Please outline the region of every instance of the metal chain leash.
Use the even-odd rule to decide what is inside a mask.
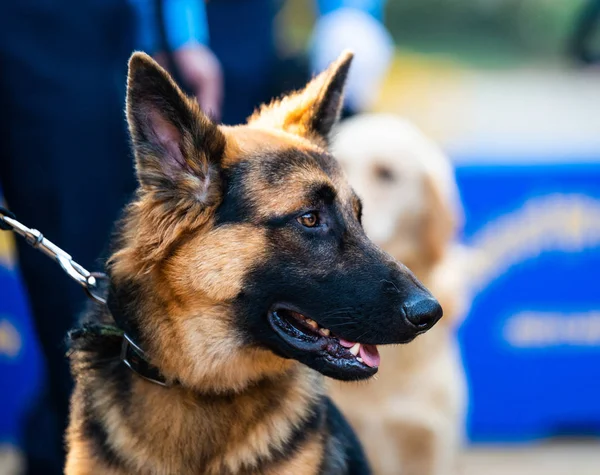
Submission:
[[[70,255],[47,239],[38,230],[29,228],[17,220],[13,213],[0,206],[0,230],[12,231],[24,238],[28,244],[42,252],[56,261],[67,275],[81,285],[89,298],[108,307],[116,320],[116,314],[107,303],[107,299],[102,296],[101,281],[108,281],[108,275],[101,273],[91,273],[74,261]],[[141,377],[160,386],[168,387],[176,383],[167,381],[161,374],[159,370],[150,363],[144,352],[123,329],[113,325],[95,324],[88,324],[69,332],[69,337],[72,341],[92,336],[112,337],[116,336],[122,338],[121,351],[118,357],[124,364]],[[69,350],[69,354],[74,350]]]
[[[100,295],[100,281],[108,278],[104,273],[91,273],[74,261],[70,255],[43,236],[41,232],[35,229],[29,228],[17,220],[15,214],[0,206],[0,230],[12,231],[24,238],[28,244],[42,252],[57,262],[66,274],[82,286],[88,297],[97,302],[102,304],[106,304],[105,298]]]

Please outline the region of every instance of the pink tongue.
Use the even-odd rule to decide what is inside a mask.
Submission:
[[[354,346],[355,344],[354,342],[350,342],[346,340],[339,338],[340,345],[346,348],[350,348]]]
[[[370,367],[378,367],[380,363],[380,356],[377,347],[374,345],[369,345],[361,344],[360,350],[359,354],[365,364]]]
[[[365,364],[370,367],[378,367],[380,363],[380,356],[377,347],[374,345],[369,345],[361,344],[359,352],[359,355]],[[340,338],[339,341],[341,346],[348,348],[354,347],[355,343]]]

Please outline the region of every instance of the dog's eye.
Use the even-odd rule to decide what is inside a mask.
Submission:
[[[394,173],[389,167],[381,165],[377,165],[379,166],[376,166],[374,171],[376,176],[378,180],[386,182],[393,182],[397,179]]]
[[[304,226],[308,228],[311,228],[316,227],[320,224],[319,215],[315,212],[308,212],[297,218],[298,222]]]

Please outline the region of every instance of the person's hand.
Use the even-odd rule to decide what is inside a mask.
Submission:
[[[221,66],[219,61],[212,51],[206,46],[198,44],[184,46],[173,52],[173,59],[182,79],[195,95],[202,110],[213,119],[218,121],[221,116],[221,110],[224,86]]]

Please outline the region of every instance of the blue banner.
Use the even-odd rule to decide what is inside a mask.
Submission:
[[[470,270],[477,293],[470,313],[459,332],[470,386],[469,437],[475,441],[517,441],[559,435],[600,434],[600,163],[525,166],[479,165],[458,167],[457,177],[466,211],[465,241],[479,251],[480,260]]]
[[[0,378],[2,389],[0,393],[0,444],[20,445],[22,438],[22,422],[39,388],[43,370],[42,359],[33,328],[24,290],[21,283],[15,262],[11,236],[8,232],[0,232]]]

